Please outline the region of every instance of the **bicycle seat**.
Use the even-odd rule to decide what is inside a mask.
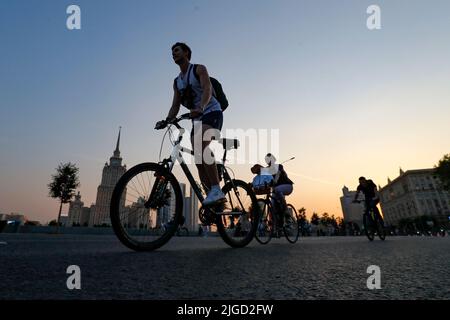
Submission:
[[[224,149],[228,150],[237,149],[240,145],[239,140],[237,139],[232,139],[222,138],[217,141],[221,144],[222,144]]]

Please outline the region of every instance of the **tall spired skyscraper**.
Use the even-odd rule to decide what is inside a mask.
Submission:
[[[98,186],[97,193],[96,203],[93,209],[93,213],[91,213],[90,226],[105,225],[111,225],[110,218],[110,204],[112,193],[117,182],[126,171],[126,166],[122,164],[122,159],[120,156],[119,146],[120,142],[120,128],[116,146],[113,155],[110,159],[110,163],[105,163],[103,170],[101,184]]]

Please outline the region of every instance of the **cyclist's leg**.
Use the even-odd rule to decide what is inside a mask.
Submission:
[[[380,222],[382,226],[384,226],[384,222],[382,217],[377,206],[378,202],[379,204],[379,199],[374,199],[376,200],[372,200],[371,203],[372,209],[373,209],[375,214]]]
[[[288,184],[282,184],[284,185],[280,185],[273,188],[273,192],[275,201],[272,200],[272,204],[274,208],[276,208],[277,217],[281,218],[276,220],[282,225],[284,220],[284,216],[283,215],[286,210],[287,206],[286,204],[285,195],[287,195],[291,194],[293,189],[292,185]]]
[[[369,199],[368,201],[367,199],[364,203],[363,220],[365,215],[366,218],[368,223],[370,223],[370,213],[369,215],[371,208]]]
[[[365,202],[365,206],[364,213],[365,215],[369,215],[369,213],[372,207],[371,208],[371,204],[370,200],[366,200]]]
[[[211,139],[203,141],[204,137],[206,137],[205,133],[212,127],[205,124],[197,123],[199,124],[195,124],[191,133],[191,141],[194,153],[194,158],[201,182],[209,189],[211,189],[211,186],[219,183],[217,168],[215,162],[211,163],[211,159],[214,159],[214,156],[209,147]],[[208,159],[204,159],[204,155],[208,154]]]
[[[285,196],[291,194],[293,190],[293,186],[290,184],[282,184],[284,185],[279,185],[275,187],[274,188],[274,195],[276,199],[277,200],[278,200],[281,205],[281,210],[284,210],[286,207],[286,203]]]
[[[209,147],[210,144],[213,139],[220,139],[220,131],[214,128],[209,125],[204,123],[203,126],[203,138],[204,140],[202,145],[203,161],[203,167],[205,172],[208,177],[211,186],[219,185],[219,177],[216,163],[214,154]]]
[[[223,117],[221,112],[211,112],[211,113],[204,115],[201,122],[194,122],[193,133],[191,136],[191,140],[194,152],[195,163],[199,171],[199,175],[205,185],[213,192],[209,192],[207,197],[204,203],[212,203],[224,199],[224,196],[219,185],[220,182],[216,163],[213,152],[209,147],[210,142],[214,139],[220,138],[220,130],[222,126],[222,121]]]

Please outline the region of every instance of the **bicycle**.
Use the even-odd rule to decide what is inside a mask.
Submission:
[[[379,215],[375,214],[374,209],[370,208],[367,212],[367,208],[364,209],[363,220],[364,230],[367,237],[370,241],[374,241],[375,234],[377,234],[380,239],[384,241],[386,236],[386,231],[384,227],[384,223],[383,218]],[[366,200],[355,200],[354,203],[360,203]]]
[[[110,215],[114,232],[121,242],[129,248],[138,251],[149,251],[157,249],[166,244],[175,233],[179,225],[183,224],[183,200],[180,186],[172,171],[176,161],[178,161],[198,200],[203,203],[204,195],[201,186],[196,182],[183,158],[182,153],[195,154],[192,150],[182,147],[181,143],[185,129],[178,125],[180,121],[190,119],[189,113],[180,116],[166,125],[167,129],[163,137],[160,152],[160,156],[165,137],[168,132],[173,148],[170,156],[157,163],[148,162],[139,164],[131,168],[120,178],[115,187],[111,198]],[[239,148],[239,141],[235,139],[222,139],[216,140],[224,147],[224,154],[221,162],[217,163],[219,178],[224,180],[223,192],[228,200],[227,204],[209,207],[200,207],[199,212],[199,218],[204,225],[216,224],[217,230],[224,241],[231,247],[244,247],[253,239],[259,214],[256,197],[250,185],[242,180],[231,178],[225,165],[227,151]],[[135,220],[145,220],[144,228],[136,228]],[[173,125],[178,131],[178,137],[173,139]],[[160,228],[165,222],[168,228]]]
[[[255,236],[256,240],[261,244],[265,244],[269,243],[273,236],[279,237],[280,230],[281,228],[288,242],[293,243],[297,242],[300,232],[300,219],[294,206],[290,204],[286,204],[286,212],[281,213],[281,221],[277,221],[280,217],[280,212],[276,213],[276,211],[272,204],[272,200],[279,205],[278,200],[273,195],[271,188],[269,188],[266,192],[262,192],[257,194],[266,194],[267,197],[258,199],[258,203],[260,210],[260,218],[258,222],[258,227]]]

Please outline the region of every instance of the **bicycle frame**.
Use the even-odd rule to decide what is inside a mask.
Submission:
[[[274,203],[278,203],[279,202],[278,199],[276,199],[274,195],[273,188],[271,188],[271,191],[267,193],[264,199],[264,209],[266,205],[270,211],[272,211],[275,216],[275,219],[279,219],[280,218],[284,220],[284,217],[281,216],[281,211],[280,213],[277,209],[275,212],[275,208],[278,206],[274,206]],[[296,219],[299,217],[295,217]],[[286,204],[287,206],[287,201]]]
[[[203,202],[204,198],[203,194],[197,183],[184,160],[182,153],[188,153],[194,156],[194,151],[190,149],[180,146],[183,139],[183,134],[185,133],[185,129],[180,126],[176,121],[173,125],[179,130],[178,138],[173,144],[173,148],[171,153],[169,157],[162,160],[160,164],[170,172],[172,171],[176,161],[178,161],[183,171],[199,201]],[[220,181],[223,177],[225,183],[229,182],[233,183],[233,181],[230,176],[224,164],[226,161],[227,150],[225,148],[224,153],[222,160],[222,163],[217,163],[219,177]],[[185,119],[186,115],[182,115],[179,119]],[[171,126],[167,129],[171,134]],[[153,186],[156,187],[156,184]]]

